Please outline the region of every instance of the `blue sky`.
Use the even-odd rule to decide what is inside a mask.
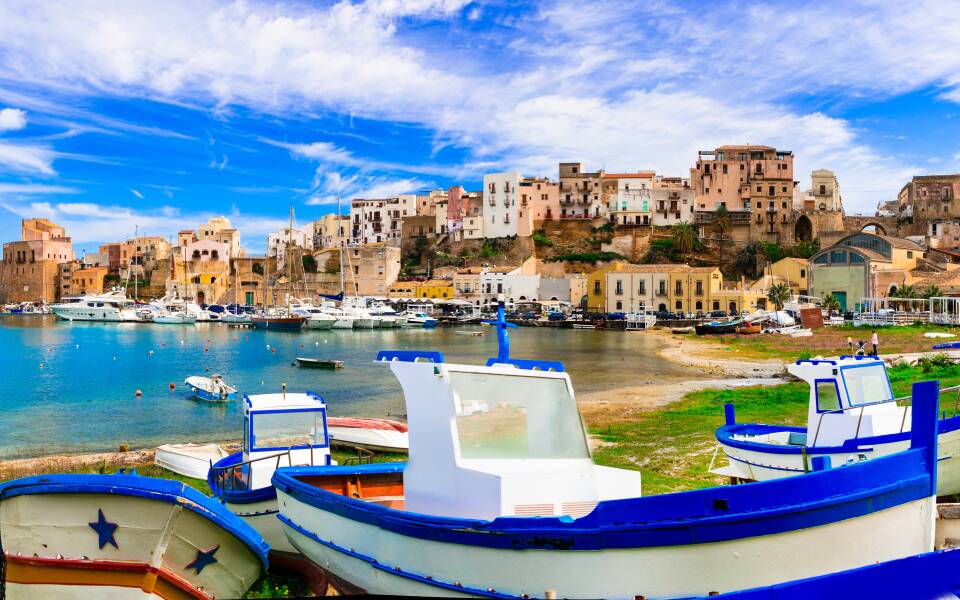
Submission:
[[[20,217],[47,216],[67,227],[79,250],[93,250],[98,243],[131,236],[135,226],[152,235],[170,235],[218,213],[232,217],[249,249],[262,250],[267,233],[282,225],[292,204],[301,223],[333,210],[337,191],[346,199],[413,192],[460,183],[476,190],[484,172],[511,169],[555,178],[558,161],[581,160],[590,168],[621,170],[652,169],[667,175],[687,175],[698,150],[733,143],[763,143],[795,151],[801,186],[814,168],[836,170],[848,212],[869,212],[915,174],[960,171],[960,24],[949,2],[697,3],[551,0],[537,3],[430,0],[363,2],[216,2],[211,0],[26,2],[8,0],[0,4],[0,240],[16,239]]]

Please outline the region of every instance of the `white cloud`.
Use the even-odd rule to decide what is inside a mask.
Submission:
[[[337,196],[339,191],[343,209],[348,210],[350,200],[354,198],[385,198],[414,192],[435,187],[434,183],[416,178],[397,178],[386,176],[372,176],[361,173],[345,176],[336,171],[321,172],[318,168],[316,191],[305,203],[312,206],[336,206],[338,201]]]
[[[0,110],[0,132],[5,131],[9,131],[22,129],[27,125],[26,112],[20,109],[14,108],[4,108]]]
[[[144,199],[144,194],[138,190],[131,187],[130,192],[139,199]]]
[[[0,142],[0,172],[7,171],[14,172],[37,173],[45,175],[55,175],[52,165],[57,153],[44,146]]]
[[[20,183],[0,182],[0,195],[12,194],[13,195],[25,195],[56,194],[72,194],[80,192],[75,188],[66,186],[25,183]]]

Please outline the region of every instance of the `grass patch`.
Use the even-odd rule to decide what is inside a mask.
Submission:
[[[729,402],[735,404],[738,422],[753,422],[804,426],[806,422],[809,387],[803,381],[774,386],[742,388],[730,390],[704,390],[687,394],[682,400],[658,410],[639,414],[626,420],[590,427],[590,433],[606,443],[594,452],[594,459],[600,465],[641,470],[643,474],[643,494],[648,495],[666,493],[707,487],[724,483],[722,479],[707,472],[717,444],[713,433],[724,422],[723,405]],[[891,384],[897,397],[909,395],[912,383],[923,380],[940,379],[943,387],[960,384],[960,366],[935,362],[923,367],[898,366],[890,369]],[[944,410],[952,414],[954,398],[952,394],[944,400]],[[725,462],[722,456],[717,459],[722,466]]]

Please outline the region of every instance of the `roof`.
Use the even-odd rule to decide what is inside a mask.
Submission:
[[[252,412],[258,412],[270,410],[311,409],[316,409],[323,408],[325,405],[322,398],[311,393],[291,393],[260,394],[245,396],[244,401]]]
[[[882,235],[872,233],[864,231],[859,231],[843,237],[832,246],[827,249],[844,245],[843,242],[857,235],[866,235],[876,237],[885,241],[895,248],[905,249],[909,250],[924,251],[921,246],[909,240],[892,236]]]
[[[621,273],[662,273],[685,272],[707,272],[715,270],[711,267],[691,267],[685,264],[647,264],[643,265],[625,264],[618,270],[613,270],[609,271],[610,274]]]
[[[637,178],[651,179],[655,177],[655,173],[651,171],[640,171],[642,172],[628,173],[605,173],[603,176],[604,179]]]
[[[785,257],[773,264],[775,264],[787,261],[805,265],[808,263],[808,259],[793,257]]]

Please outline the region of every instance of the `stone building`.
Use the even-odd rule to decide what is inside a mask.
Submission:
[[[344,290],[347,295],[374,296],[386,297],[389,288],[398,278],[401,265],[400,248],[381,243],[375,244],[350,246],[342,249],[343,255],[343,274]],[[339,293],[341,276],[339,270],[341,249],[325,249],[313,252],[319,271],[315,279],[319,286],[318,293],[331,294]]]
[[[691,170],[691,182],[696,195],[696,223],[706,226],[713,222],[715,211],[722,205],[729,211],[731,226],[749,225],[749,239],[789,245],[793,239],[793,221],[792,217],[795,182],[793,178],[793,153],[768,146],[742,145],[720,146],[713,151],[700,151],[696,165]]]
[[[313,238],[313,249],[334,248],[344,246],[348,243],[349,239],[350,219],[349,215],[339,215],[330,213],[312,223]]]
[[[590,218],[607,218],[607,203],[604,197],[603,186],[604,171],[592,172],[585,172],[582,163],[576,162],[559,163],[560,189],[559,187],[560,218]]]
[[[241,245],[240,234],[239,230],[233,228],[229,219],[223,216],[210,218],[206,223],[200,224],[197,231],[196,240],[208,240],[228,245],[228,257],[243,256],[243,251]]]
[[[23,219],[21,226],[21,240],[3,244],[3,255],[0,264],[0,302],[18,303],[23,302],[55,302],[59,296],[59,265],[74,261],[75,257],[70,238],[66,236],[64,229],[44,218]]]
[[[924,223],[935,220],[950,220],[960,217],[960,174],[951,174],[947,175],[932,175],[916,176],[902,188],[898,195],[899,217],[906,218],[912,216],[915,223]]]
[[[105,279],[109,273],[109,268],[105,266],[89,266],[80,261],[71,261],[59,265],[60,270],[59,279],[59,298],[89,294],[99,294],[104,292]]]
[[[821,237],[821,245],[828,245],[844,235],[844,212],[838,179],[832,170],[821,169],[811,172],[811,187],[803,194],[795,193],[792,239],[785,240],[786,243],[808,242]]]
[[[231,257],[230,262],[230,278],[229,287],[218,301],[222,304],[238,304],[252,306],[263,306],[267,296],[267,273],[273,274],[277,273],[275,260],[265,256],[256,255],[252,256],[245,255],[241,257]]]
[[[276,232],[268,234],[267,249],[267,255],[276,259],[279,269],[285,268],[286,262],[286,255],[287,249],[290,244],[298,248],[306,250],[311,250],[314,248],[313,243],[314,238],[312,226],[307,230],[296,227],[291,228],[290,226],[281,228]]]

